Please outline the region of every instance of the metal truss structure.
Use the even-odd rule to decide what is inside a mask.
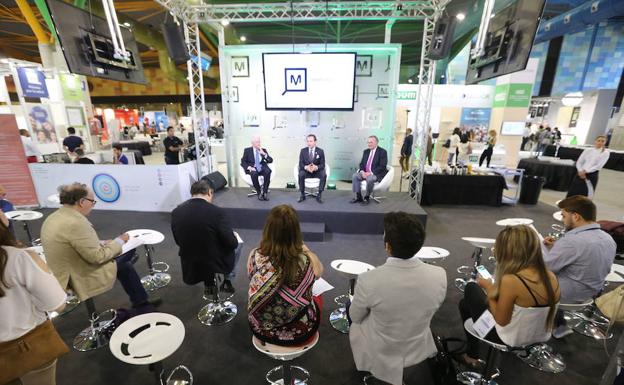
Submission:
[[[217,30],[219,37],[219,46],[225,46],[223,28],[219,22],[226,20],[232,23],[253,23],[352,20],[386,20],[388,26],[385,40],[389,40],[389,29],[395,20],[423,20],[424,23],[418,88],[415,130],[414,134],[416,151],[410,169],[410,196],[420,202],[422,190],[431,104],[433,90],[436,62],[425,57],[432,42],[435,23],[450,0],[392,1],[348,1],[314,2],[254,3],[242,4],[194,4],[186,0],[156,0],[174,16],[185,23],[185,37],[191,58],[187,64],[191,102],[191,110],[197,148],[197,170],[200,177],[214,170],[210,156],[210,143],[207,133],[207,124],[202,73],[200,66],[192,59],[200,57],[199,23],[206,23]],[[224,119],[227,124],[226,102],[224,103]],[[225,74],[222,68],[221,77]]]

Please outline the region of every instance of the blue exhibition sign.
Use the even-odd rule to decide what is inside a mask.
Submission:
[[[22,91],[24,97],[49,98],[48,92],[45,81],[45,77],[42,71],[34,68],[27,68],[23,67],[17,69],[19,79]]]

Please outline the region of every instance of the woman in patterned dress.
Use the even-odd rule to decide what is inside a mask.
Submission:
[[[312,288],[314,281],[322,275],[323,267],[317,256],[304,245],[296,211],[289,205],[280,205],[273,208],[269,214],[263,230],[262,240],[259,246],[251,251],[247,264],[250,281],[248,296],[248,320],[253,334],[263,342],[284,346],[304,345],[317,331],[320,321],[321,302],[319,297],[313,297]]]

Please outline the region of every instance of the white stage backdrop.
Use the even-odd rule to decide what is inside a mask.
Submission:
[[[45,207],[58,207],[58,205],[49,201],[48,197],[57,193],[58,186],[75,182],[84,183],[94,190],[97,202],[95,210],[124,210],[162,212],[169,212],[179,204],[190,197],[190,185],[196,178],[195,162],[189,162],[179,165],[164,165],[160,166],[138,165],[90,165],[45,163],[29,164],[40,206]]]
[[[366,136],[378,135],[381,146],[387,150],[391,160],[396,108],[396,88],[398,81],[401,48],[399,44],[331,44],[326,45],[245,45],[227,46],[220,49],[220,62],[223,67],[222,85],[225,116],[225,133],[229,148],[228,173],[232,177],[230,182],[237,186],[240,160],[244,148],[250,146],[250,139],[253,134],[261,135],[263,145],[275,160],[275,175],[278,182],[293,181],[293,165],[298,162],[299,150],[305,146],[305,134],[312,133],[318,137],[318,146],[325,151],[326,161],[331,167],[331,180],[350,179],[352,174],[357,168],[363,151],[366,147]],[[291,110],[287,111],[265,110],[265,102],[262,53],[290,53],[295,52],[356,52],[354,111]],[[322,94],[330,95],[336,92],[334,84],[325,89]],[[283,86],[283,79],[279,84]]]

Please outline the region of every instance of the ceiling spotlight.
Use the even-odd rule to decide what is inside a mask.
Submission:
[[[465,19],[465,14],[463,13],[458,13],[456,16],[457,20],[462,21]]]
[[[245,42],[247,40],[246,35],[245,37],[244,35],[240,37],[240,41],[243,42]]]
[[[228,26],[230,23],[231,22],[227,19],[222,19],[220,23],[223,25],[221,26]]]
[[[131,27],[131,24],[129,22],[125,22],[122,24],[126,27]]]
[[[413,82],[412,78],[408,78],[407,82],[408,80],[408,83],[413,83]]]

